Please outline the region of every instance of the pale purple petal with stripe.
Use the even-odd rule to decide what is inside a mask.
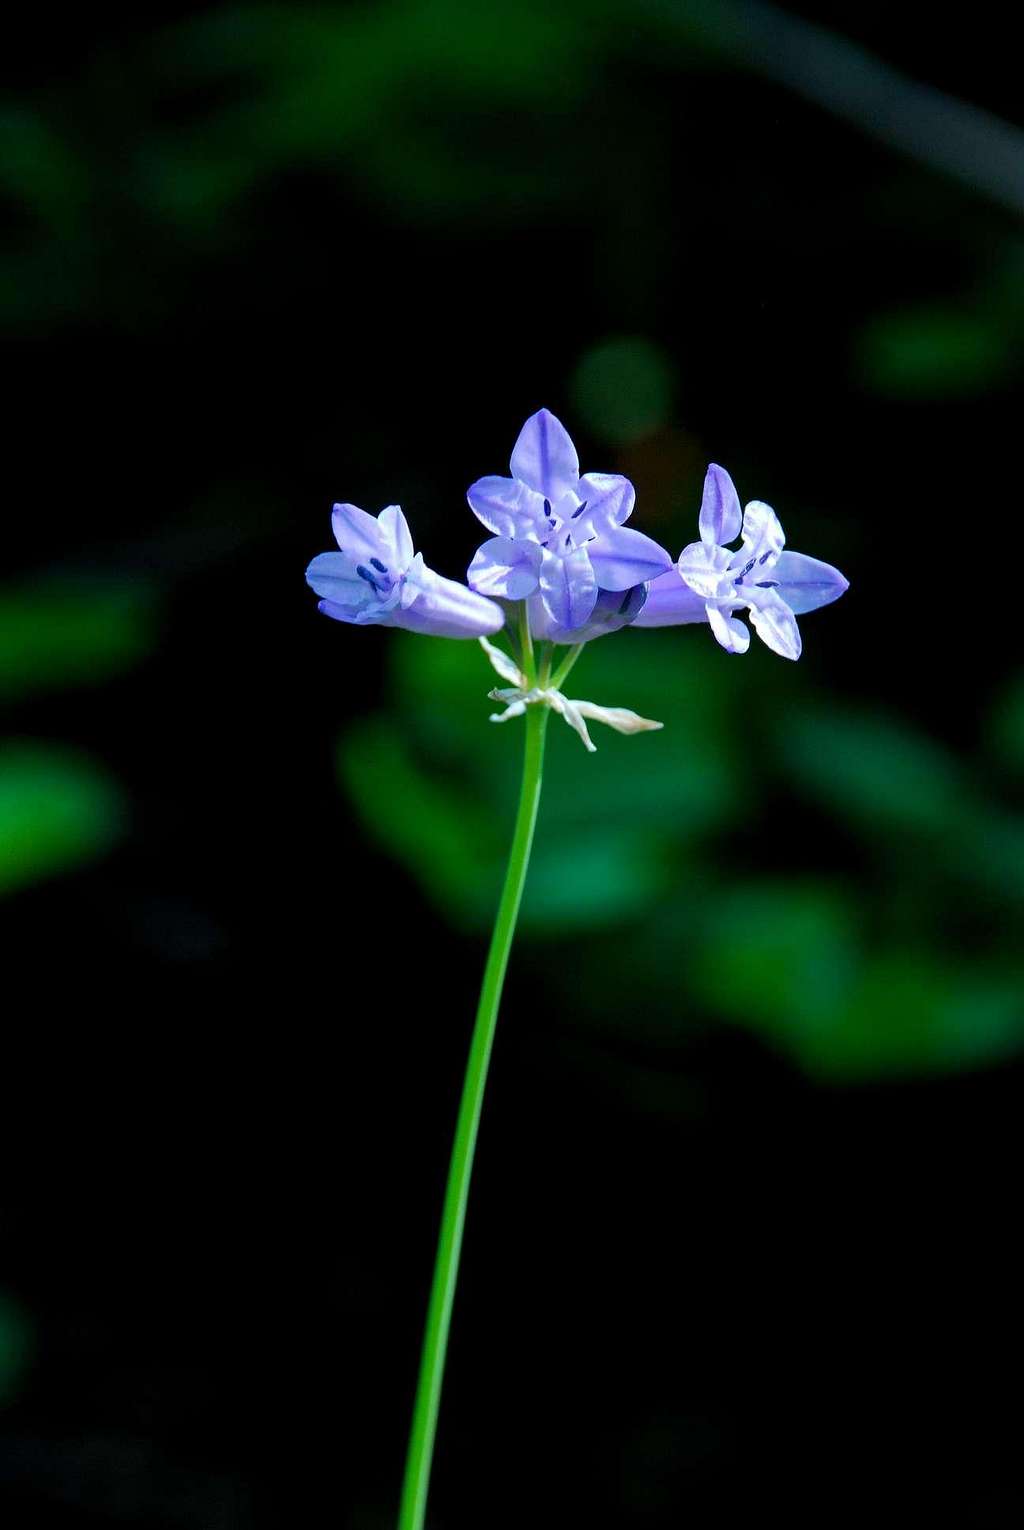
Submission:
[[[579,479],[579,465],[577,453],[570,437],[561,422],[546,409],[541,409],[527,420],[522,429],[513,450],[510,464],[512,475],[554,504],[568,492],[576,490]]]
[[[544,554],[537,542],[495,537],[482,544],[469,567],[467,581],[472,588],[488,596],[513,600],[525,599],[537,589],[539,572]]]
[[[373,587],[357,574],[355,563],[342,552],[328,552],[319,555],[312,560],[306,571],[306,581],[318,595],[353,613],[373,602],[378,604]]]
[[[392,618],[391,611],[379,605],[373,604],[361,610],[354,610],[349,606],[340,604],[328,599],[322,599],[318,604],[318,611],[332,619],[355,625],[394,625]]]
[[[745,653],[749,649],[750,639],[749,631],[744,623],[724,610],[708,604],[707,616],[715,638],[726,651],[739,654]]]
[[[688,545],[680,555],[677,566],[683,579],[697,594],[706,599],[725,598],[732,592],[733,577],[729,570],[731,555],[730,550],[701,542]]]
[[[580,501],[587,507],[582,512],[577,508],[573,516],[590,535],[591,530],[597,532],[609,524],[620,525],[629,518],[635,503],[635,491],[631,481],[619,474],[589,473],[579,479],[578,493]]]
[[[735,577],[753,580],[763,576],[753,571],[760,570],[771,571],[785,544],[785,535],[780,522],[773,509],[763,502],[752,501],[745,508],[743,520],[743,548],[733,556],[732,564]]]
[[[655,579],[672,568],[673,559],[659,544],[641,532],[621,526],[611,526],[586,548],[600,588],[615,591],[626,590],[639,583]]]
[[[394,557],[394,547],[385,529],[379,523],[377,518],[351,504],[343,503],[334,505],[332,513],[332,524],[339,547],[356,563],[369,564],[374,557],[387,564],[389,559]]]
[[[467,499],[474,513],[484,526],[495,535],[509,537],[537,536],[546,524],[542,498],[516,479],[491,475],[477,480],[467,492]]]
[[[745,589],[751,621],[760,638],[770,649],[784,658],[795,660],[799,658],[802,646],[797,622],[791,609],[774,589],[755,588]]]
[[[776,584],[778,595],[797,616],[828,604],[837,599],[848,589],[848,582],[838,569],[818,559],[791,551],[783,551],[771,572],[771,578]]]
[[[699,528],[701,540],[706,544],[719,546],[734,540],[741,530],[741,514],[739,498],[731,477],[725,469],[713,463],[707,468],[699,517]]]
[[[597,599],[597,581],[586,549],[579,549],[559,556],[545,552],[540,572],[540,592],[549,615],[556,624],[569,629],[582,627],[592,614]]]
[[[391,545],[395,568],[400,571],[405,570],[413,558],[414,551],[412,539],[406,518],[400,507],[393,504],[382,510],[378,518],[378,524]]]

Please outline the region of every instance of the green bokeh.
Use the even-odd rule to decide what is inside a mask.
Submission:
[[[687,634],[628,633],[590,645],[566,688],[571,695],[632,708],[666,723],[664,733],[624,738],[593,726],[598,753],[588,757],[571,731],[553,718],[537,843],[522,918],[522,938],[569,950],[573,958],[546,967],[548,985],[564,993],[566,1022],[676,1044],[710,1021],[747,1028],[817,1077],[855,1079],[955,1070],[1011,1054],[1024,1046],[1024,973],[1020,953],[1024,819],[985,786],[981,773],[902,720],[811,697],[800,673],[777,673],[767,694],[761,679],[773,656],[754,652],[743,667],[730,661],[698,629]],[[489,927],[504,860],[519,765],[517,723],[486,725],[490,668],[475,644],[436,644],[398,635],[391,649],[393,706],[351,729],[339,746],[340,775],[366,831],[412,872],[426,896],[459,926],[482,935]],[[860,872],[843,883],[789,864],[786,821],[777,804],[788,797],[813,842],[815,814],[857,842]],[[1015,694],[998,704],[991,732],[1001,741],[1014,738]],[[949,930],[967,919],[959,950],[950,947]],[[768,811],[777,833],[762,833]]]
[[[64,747],[21,740],[4,740],[0,757],[0,895],[79,866],[110,849],[123,831],[126,813],[121,792],[106,771],[88,757]]]
[[[670,360],[656,344],[641,337],[616,337],[600,342],[588,350],[579,361],[571,382],[572,397],[580,418],[596,438],[618,445],[629,445],[641,440],[669,421],[675,397],[675,371]]]

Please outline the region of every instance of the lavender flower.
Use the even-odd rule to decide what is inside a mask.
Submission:
[[[699,519],[700,541],[683,548],[676,569],[651,582],[646,603],[634,622],[636,626],[648,627],[708,620],[718,642],[729,652],[745,653],[751,640],[746,625],[732,614],[738,609],[747,609],[757,633],[770,649],[786,658],[797,660],[801,651],[801,638],[795,617],[836,600],[848,587],[848,581],[832,566],[806,555],[784,551],[785,535],[774,511],[761,501],[750,501],[742,515],[742,547],[735,551],[724,545],[741,534],[741,512],[737,492],[727,471],[713,463],[707,470]]]
[[[324,553],[313,559],[306,572],[306,580],[321,598],[319,610],[334,619],[359,625],[380,624],[438,636],[475,639],[498,631],[504,624],[504,614],[497,604],[463,585],[436,574],[424,565],[422,554],[414,554],[411,536],[403,511],[397,506],[388,506],[375,518],[351,504],[336,504],[333,509],[333,529],[341,551]]]
[[[623,525],[634,507],[633,485],[621,475],[594,473],[580,476],[577,452],[564,426],[545,408],[527,419],[511,455],[511,478],[485,477],[472,484],[467,497],[476,516],[494,535],[480,547],[467,572],[470,586],[490,596],[515,601],[537,597],[530,605],[535,634],[564,642],[582,642],[602,592],[621,595],[671,569],[671,557],[652,539]],[[608,602],[602,602],[602,616],[592,637],[610,629]],[[622,602],[624,618],[635,602]]]

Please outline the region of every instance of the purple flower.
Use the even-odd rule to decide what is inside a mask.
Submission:
[[[794,661],[801,653],[801,638],[795,617],[836,600],[848,587],[848,581],[834,567],[808,556],[784,550],[785,536],[775,512],[763,502],[751,501],[742,514],[736,489],[727,471],[712,463],[707,472],[699,520],[700,541],[684,548],[675,570],[653,581],[635,626],[657,626],[707,620],[718,642],[729,652],[744,653],[750,645],[749,630],[733,613],[745,608],[760,638],[775,652]],[[724,545],[740,535],[743,543],[738,551]]]
[[[526,421],[511,455],[512,478],[484,477],[472,485],[467,496],[474,513],[493,536],[480,547],[470,566],[467,579],[473,588],[490,596],[515,601],[537,597],[531,608],[531,624],[537,637],[545,624],[556,641],[582,642],[602,592],[621,595],[671,569],[672,559],[655,541],[623,525],[631,513],[635,497],[631,483],[621,475],[594,473],[580,476],[577,452],[565,428],[544,408]],[[595,636],[611,628],[603,619]]]
[[[476,639],[496,632],[504,625],[504,613],[493,601],[426,568],[421,554],[415,554],[405,515],[398,506],[388,506],[376,518],[348,503],[333,506],[333,529],[341,551],[324,553],[313,559],[306,572],[306,580],[321,598],[319,610],[334,619],[359,625],[382,624],[439,636]]]

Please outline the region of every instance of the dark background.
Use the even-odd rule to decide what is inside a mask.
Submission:
[[[431,565],[459,577],[480,538],[463,491],[504,464],[525,415],[547,404],[572,430],[585,468],[628,472],[639,491],[634,522],[676,551],[691,539],[707,460],[778,509],[792,545],[841,566],[852,588],[836,607],[803,619],[804,657],[792,667],[759,646],[731,661],[703,628],[621,633],[587,651],[572,693],[665,719],[661,735],[599,738],[592,758],[555,722],[533,875],[503,1012],[469,1220],[431,1500],[434,1527],[725,1524],[740,1516],[833,1525],[872,1516],[1002,1527],[1019,1515],[1019,1120],[1021,1099],[1024,710],[1016,572],[1024,185],[1018,66],[1000,7],[762,6],[610,1],[485,7],[440,0],[368,6],[154,6],[23,13],[6,46],[0,129],[0,320],[7,345],[5,571],[0,593],[0,887],[5,946],[4,1249],[0,1277],[0,1502],[10,1527],[385,1527],[393,1519],[447,1155],[487,929],[513,807],[520,735],[487,725],[489,674],[475,647],[324,622],[301,574],[329,544],[330,502],[402,503]]]

